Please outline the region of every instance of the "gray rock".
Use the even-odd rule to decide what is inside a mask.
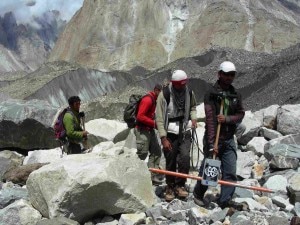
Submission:
[[[295,169],[298,168],[300,155],[300,145],[296,145],[290,144],[289,145],[285,144],[277,144],[272,147],[266,150],[264,156],[270,161],[270,165],[274,168],[278,168],[287,169],[291,168]]]
[[[279,169],[297,169],[299,165],[299,159],[295,158],[280,156],[282,155],[277,155],[272,158],[270,162],[270,168]]]
[[[267,220],[269,224],[270,225],[285,225],[289,224],[289,219],[287,218],[275,216],[272,216],[267,219]]]
[[[243,118],[243,123],[246,127],[246,129],[239,141],[241,144],[245,145],[253,138],[257,136],[258,136],[258,134],[262,125],[262,122],[254,116],[254,114],[250,111],[246,111],[244,119]]]
[[[31,149],[54,148],[58,146],[58,144],[55,140],[54,133],[52,127],[53,121],[58,109],[53,107],[48,103],[44,101],[32,100],[33,101],[9,100],[11,101],[2,102],[0,105],[0,129],[4,131],[0,138],[0,148],[10,148]]]
[[[288,188],[290,195],[290,199],[293,204],[295,204],[295,202],[300,202],[300,173],[298,172],[297,171],[289,180]]]
[[[279,107],[278,111],[277,122],[277,131],[278,131],[284,135],[292,134],[296,134],[299,132],[300,126],[300,118],[299,120],[300,112],[300,105],[298,104],[294,104],[296,105],[284,105],[280,107]]]
[[[48,163],[35,163],[33,164],[25,165],[14,168],[13,168],[5,173],[4,176],[5,181],[10,181],[16,184],[18,184],[25,185],[28,178],[31,173],[36,170],[47,164]]]
[[[37,224],[38,221],[41,220],[42,216],[41,215],[37,210],[33,208],[29,202],[22,199],[13,203],[2,209],[0,209],[0,220],[1,224],[5,225],[30,224]]]
[[[235,191],[234,195],[237,197],[252,198],[253,198],[254,194],[253,191],[249,190],[250,189],[241,188],[237,187],[236,189],[235,187]]]
[[[36,225],[81,225],[76,221],[72,220],[68,218],[62,217],[55,217],[57,218],[47,219],[45,218],[39,221]]]
[[[211,213],[210,218],[212,222],[223,221],[224,221],[225,218],[228,212],[229,208],[226,208],[222,210],[220,208],[216,208],[214,209],[213,209]]]
[[[6,188],[2,189],[0,192],[0,209],[4,208],[14,202],[21,199],[28,200],[28,194],[27,189],[14,186],[16,187]]]
[[[287,200],[289,199],[285,199],[279,196],[273,196],[272,198],[272,202],[278,206],[279,207],[285,209],[289,207],[290,205],[289,201]]]
[[[271,148],[278,144],[295,145],[300,145],[300,134],[291,134],[293,135],[288,135],[277,138],[269,141],[265,146],[264,150],[266,151]]]
[[[237,165],[237,170],[236,174],[241,177],[244,178],[250,178],[251,175],[251,171],[254,164],[255,159],[255,155],[253,151],[245,152],[237,151],[237,158],[238,156]]]
[[[263,127],[262,127],[259,133],[259,135],[263,137],[268,140],[270,140],[282,137],[283,135],[277,131],[275,130],[270,129]]]
[[[258,202],[253,199],[249,198],[235,198],[234,201],[239,203],[243,203],[243,202],[247,203],[249,209],[253,211],[253,210],[262,211],[268,211],[268,209],[264,206]]]
[[[161,204],[158,205],[150,208],[149,207],[146,211],[146,215],[149,217],[153,217],[151,218],[155,221],[158,219],[156,218],[163,217],[162,210],[163,208]]]
[[[144,213],[140,213],[138,214],[122,214],[118,222],[118,225],[125,225],[140,224],[145,223],[146,217]]]
[[[279,191],[280,192],[287,193],[287,187],[288,183],[286,178],[280,175],[274,175],[269,178],[263,186],[270,189],[275,191],[275,192]]]
[[[70,155],[55,163],[52,163],[41,168],[30,175],[27,181],[27,187],[30,200],[36,209],[40,211],[44,217],[51,218],[59,216],[64,216],[82,223],[92,218],[100,212],[106,212],[106,214],[111,215],[122,213],[132,213],[143,212],[155,203],[154,193],[152,189],[150,174],[145,163],[139,159],[135,154],[106,155],[99,156],[93,152],[88,154]],[[51,189],[48,188],[51,183]]]
[[[58,148],[46,150],[41,150],[29,151],[23,162],[23,165],[25,165],[39,163],[49,163],[54,162],[60,159],[64,156],[66,156],[66,154],[62,152],[62,150],[59,146]]]
[[[187,216],[188,216],[188,220],[190,225],[195,225],[202,224],[204,223],[205,225],[205,220],[208,216],[208,211],[202,208],[199,211],[199,207],[195,207],[190,209]]]
[[[267,142],[264,137],[254,137],[251,141],[250,140],[246,146],[247,147],[247,151],[251,151],[255,153],[255,155],[256,155],[260,156],[264,154],[264,146]]]
[[[0,152],[0,181],[2,181],[3,177],[4,174],[9,170],[18,166],[22,165],[22,162],[24,158],[25,157],[15,152],[9,151],[10,150],[5,150]]]
[[[277,126],[277,113],[279,106],[280,105],[272,105],[264,109],[263,110],[263,126],[270,129],[275,129]]]
[[[300,214],[300,202],[295,202],[295,204],[294,211],[295,213],[299,218]]]

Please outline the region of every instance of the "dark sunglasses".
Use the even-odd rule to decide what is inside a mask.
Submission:
[[[227,77],[235,77],[236,73],[237,72],[232,71],[234,72],[223,72],[223,75]]]

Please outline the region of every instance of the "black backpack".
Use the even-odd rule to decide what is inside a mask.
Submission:
[[[129,103],[127,105],[124,110],[123,118],[124,120],[127,124],[128,128],[134,128],[137,124],[136,118],[138,110],[139,104],[141,102],[142,98],[146,96],[150,96],[152,100],[152,103],[155,104],[155,101],[152,95],[149,94],[143,95],[132,94],[129,99]]]

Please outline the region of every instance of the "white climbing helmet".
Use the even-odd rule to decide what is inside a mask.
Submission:
[[[180,81],[187,80],[187,74],[182,70],[175,70],[172,74],[171,82],[172,81]]]
[[[232,62],[228,61],[225,61],[221,63],[219,69],[219,71],[222,71],[226,73],[228,72],[232,72],[232,71],[236,72],[236,68],[234,64]]]

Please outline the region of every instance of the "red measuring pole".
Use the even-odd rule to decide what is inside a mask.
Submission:
[[[266,192],[270,193],[274,193],[274,191],[270,189],[262,187],[253,186],[249,186],[238,183],[226,181],[220,180],[218,180],[218,184],[222,185],[233,186],[234,186],[247,189],[258,191]],[[179,177],[184,178],[188,178],[197,180],[201,180],[203,179],[202,177],[186,174],[180,173],[164,170],[152,168],[149,168],[150,171],[154,173],[164,174],[167,175]]]

